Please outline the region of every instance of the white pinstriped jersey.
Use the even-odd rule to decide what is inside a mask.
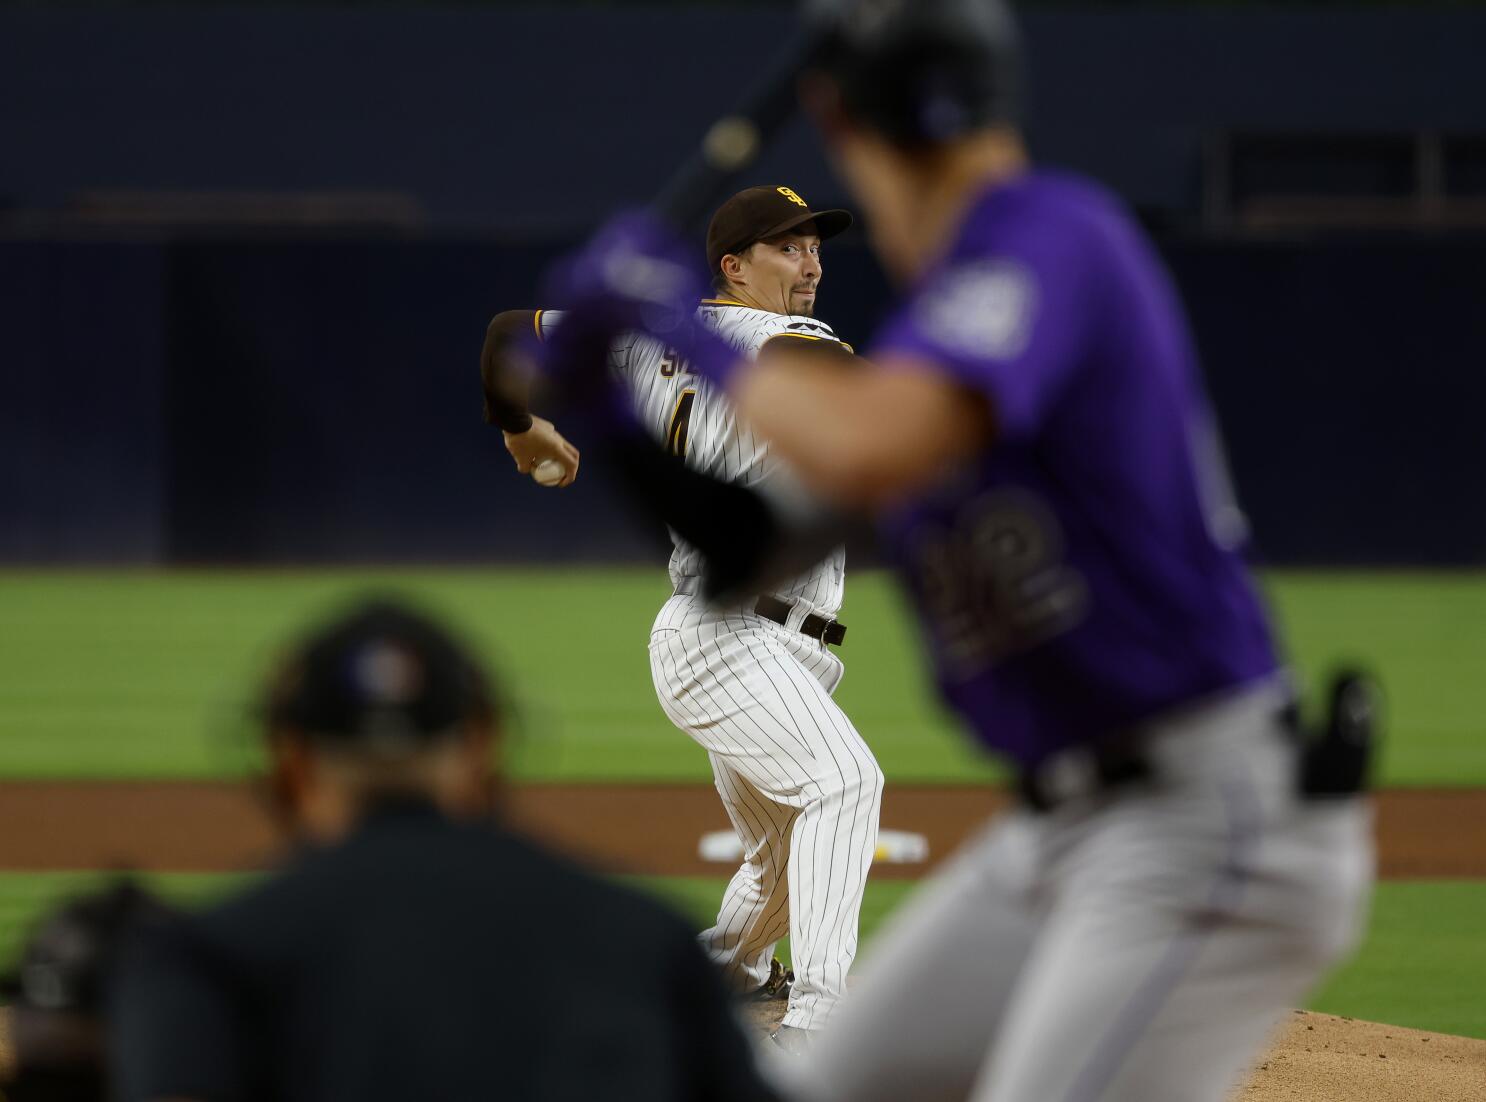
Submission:
[[[610,367],[630,387],[639,420],[673,453],[683,455],[688,465],[721,480],[747,485],[792,477],[779,458],[770,454],[768,445],[738,421],[730,402],[708,381],[691,374],[687,364],[654,339],[637,334],[625,336],[615,343],[610,355]],[[813,318],[776,314],[720,299],[703,300],[697,316],[742,353],[752,358],[767,341],[781,337],[842,343],[829,326]],[[781,597],[804,602],[825,615],[834,615],[841,606],[844,583],[844,549],[838,548],[815,567],[773,590]],[[696,549],[672,531],[674,549],[669,568],[673,584],[702,573],[704,559]],[[541,311],[535,322],[543,338],[561,317],[559,311]]]

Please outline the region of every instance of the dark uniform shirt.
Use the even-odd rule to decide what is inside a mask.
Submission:
[[[344,843],[304,855],[292,867],[227,903],[135,941],[115,977],[112,1049],[121,1100],[377,1100],[754,1100],[772,1097],[762,1085],[718,979],[685,924],[655,903],[584,874],[492,825],[453,823],[426,806],[380,810]]]

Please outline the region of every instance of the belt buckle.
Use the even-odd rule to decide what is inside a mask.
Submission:
[[[1100,770],[1096,756],[1088,747],[1074,747],[1059,752],[1024,773],[1020,788],[1024,799],[1036,812],[1046,812],[1069,800],[1097,792],[1101,785]]]
[[[1067,801],[1092,796],[1109,789],[1148,779],[1153,775],[1153,766],[1140,744],[1136,742],[1122,745],[1086,745],[1067,748],[1055,754],[1024,774],[1021,786],[1022,794],[1035,811],[1045,812]]]
[[[1057,754],[1040,769],[1038,775],[1038,785],[1054,804],[1095,793],[1101,785],[1101,776],[1096,755],[1086,747]]]

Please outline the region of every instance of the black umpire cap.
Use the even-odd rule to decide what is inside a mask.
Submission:
[[[494,724],[497,712],[492,686],[470,654],[450,633],[426,615],[392,599],[368,600],[310,632],[272,677],[263,717],[270,732],[290,732],[312,741],[358,751],[392,753],[415,749],[475,726]]]
[[[823,240],[837,235],[849,228],[853,221],[852,215],[843,209],[812,210],[807,202],[790,187],[779,185],[763,185],[745,189],[732,196],[716,211],[710,223],[707,236],[707,260],[710,272],[715,278],[723,256],[742,252],[757,242],[781,235],[809,223],[814,223],[816,234]]]

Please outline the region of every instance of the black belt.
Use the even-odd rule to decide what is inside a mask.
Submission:
[[[830,645],[839,645],[843,642],[847,628],[835,620],[813,613],[806,616],[799,627],[800,633]],[[779,624],[787,626],[788,617],[795,607],[791,603],[772,596],[761,596],[756,602],[755,611],[760,615]]]
[[[1138,729],[1117,735],[1099,743],[1072,747],[1052,755],[1034,767],[1022,770],[1017,779],[1017,790],[1023,801],[1035,812],[1048,812],[1068,800],[1090,796],[1154,777],[1156,772],[1149,755],[1150,732]],[[1355,736],[1350,744],[1342,737],[1325,735],[1309,740],[1304,793],[1353,794],[1365,787],[1361,776],[1371,741],[1369,729],[1367,737]],[[1335,755],[1346,759],[1344,766],[1312,779],[1308,762],[1332,750],[1339,743],[1347,747]],[[1306,745],[1293,704],[1281,708],[1278,721],[1299,748]],[[1359,752],[1350,748],[1355,744],[1367,747]]]
[[[801,633],[830,645],[839,645],[843,642],[847,627],[835,620],[812,613],[805,618],[799,629]],[[795,607],[793,603],[773,596],[758,597],[753,610],[768,619],[783,626],[788,626],[788,617]],[[674,592],[678,595],[695,595],[700,590],[700,580],[693,576],[686,576],[677,581]]]
[[[1038,765],[1022,771],[1017,780],[1018,793],[1033,811],[1046,812],[1071,799],[1090,796],[1103,791],[1145,779],[1152,774],[1152,768],[1145,751],[1144,738],[1126,737],[1112,742],[1071,748],[1055,754]]]

